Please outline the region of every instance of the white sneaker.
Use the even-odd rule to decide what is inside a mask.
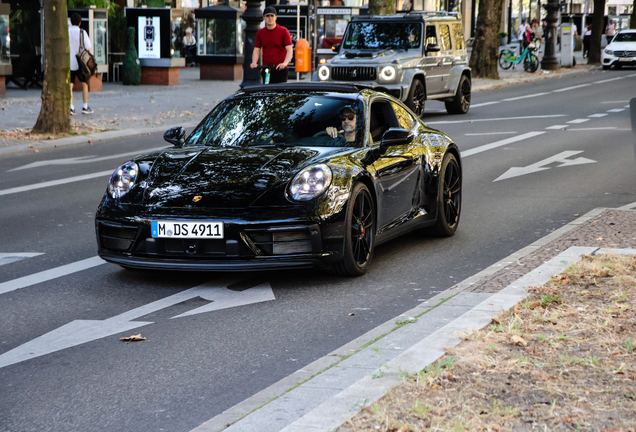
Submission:
[[[93,110],[89,107],[85,108],[83,108],[82,111],[83,114],[92,114],[93,112]]]
[[[75,108],[71,108],[70,113],[71,113],[71,117],[72,116],[76,115],[76,113],[74,109]]]

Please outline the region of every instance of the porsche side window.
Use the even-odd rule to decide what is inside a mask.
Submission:
[[[439,26],[440,32],[441,50],[443,51],[447,51],[452,49],[451,44],[450,32],[449,27],[448,25],[441,25]]]
[[[371,106],[369,125],[369,131],[372,137],[373,142],[377,142],[381,141],[383,134],[391,127],[398,127],[398,125],[395,116],[391,107],[387,102],[374,102]]]
[[[391,104],[395,112],[400,127],[404,129],[409,130],[413,127],[414,121],[411,115],[400,105],[391,101]]]
[[[426,27],[426,45],[431,44],[437,44],[437,37],[436,30],[434,25],[430,25]]]

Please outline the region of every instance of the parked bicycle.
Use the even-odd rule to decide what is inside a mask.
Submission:
[[[501,52],[498,61],[500,67],[505,70],[515,66],[523,61],[524,71],[533,73],[539,68],[539,61],[537,57],[534,53],[536,47],[528,45],[518,58],[513,51],[506,49]]]

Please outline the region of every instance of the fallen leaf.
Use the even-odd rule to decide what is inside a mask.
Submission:
[[[603,240],[603,237],[602,236],[595,239],[595,240],[599,241]]]
[[[409,431],[409,427],[408,424],[405,424],[396,431],[398,432],[405,432]]]
[[[493,318],[490,319],[493,321],[490,321],[494,324],[499,325],[500,323],[500,321],[493,317]]]
[[[527,346],[527,342],[521,337],[516,335],[514,335],[511,337],[511,341],[513,345],[522,346],[524,347]]]
[[[122,341],[124,341],[127,343],[137,341],[141,341],[146,340],[146,337],[142,337],[141,334],[136,334],[138,335],[132,335],[127,337],[123,337],[119,339]]]
[[[348,316],[353,316],[356,314],[352,312],[353,313],[349,313]]]
[[[519,303],[515,304],[513,309],[515,314],[519,315],[518,314],[520,313],[519,308],[519,304],[517,304]]]
[[[529,306],[530,309],[532,310],[540,306],[541,304],[541,302],[539,301],[533,301]]]
[[[435,385],[431,388],[434,390],[437,390],[442,387],[439,385]]]

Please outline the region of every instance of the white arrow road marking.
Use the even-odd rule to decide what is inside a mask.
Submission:
[[[0,253],[0,266],[3,265],[19,261],[23,259],[43,255],[43,253]]]
[[[6,293],[58,278],[64,276],[91,268],[105,263],[107,262],[96,256],[91,258],[90,258],[65,265],[16,279],[2,283],[0,283],[0,294]]]
[[[532,173],[550,169],[547,165],[554,163],[562,163],[556,167],[562,167],[592,163],[596,163],[597,161],[582,157],[574,159],[567,159],[567,158],[583,152],[584,151],[566,151],[526,167],[513,167],[494,181],[497,181],[519,176]]]
[[[193,298],[199,297],[213,302],[172,318],[175,318],[261,302],[276,300],[269,282],[241,291],[228,290],[227,286],[240,280],[227,276],[195,287],[102,321],[98,320],[76,320],[41,336],[1,355],[0,356],[0,368],[109,336],[140,327],[153,323],[133,320]]]
[[[68,165],[86,163],[95,162],[113,159],[122,159],[131,156],[135,156],[156,151],[165,149],[165,146],[152,149],[122,153],[121,154],[105,156],[101,157],[91,156],[78,157],[61,159],[48,160],[36,162],[9,170],[7,172],[52,165]]]

